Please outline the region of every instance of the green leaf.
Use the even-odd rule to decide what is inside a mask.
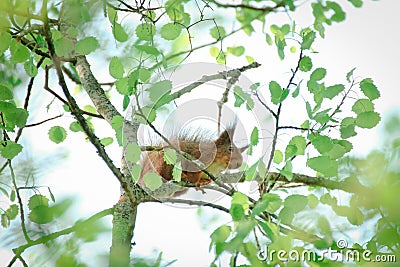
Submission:
[[[274,104],[279,104],[282,94],[282,89],[280,85],[275,81],[271,81],[269,84],[269,88],[271,95],[271,102]]]
[[[79,40],[76,44],[76,49],[75,47],[76,53],[83,55],[87,55],[94,51],[98,48],[100,47],[99,43],[95,37],[86,37],[86,38]]]
[[[46,197],[40,194],[36,194],[32,196],[31,196],[28,203],[28,208],[31,210],[39,206],[44,206],[48,207],[49,205],[49,199]]]
[[[233,55],[238,57],[243,55],[245,51],[245,48],[242,46],[238,46],[234,47],[229,47],[227,48],[227,52]]]
[[[113,117],[111,121],[111,125],[114,130],[117,130],[122,128],[124,121],[123,117],[119,115],[117,115]]]
[[[353,75],[353,73],[356,68],[353,68],[353,69],[349,71],[346,75],[346,79],[350,84],[351,80],[350,79]]]
[[[257,145],[259,142],[259,132],[257,127],[254,127],[254,128],[251,134],[250,140],[250,144],[253,146]]]
[[[13,99],[13,92],[7,85],[3,84],[0,83],[0,100],[9,100]]]
[[[35,77],[37,75],[38,71],[37,67],[36,66],[33,61],[33,57],[30,57],[30,59],[24,63],[24,68],[27,75],[31,77]]]
[[[226,225],[223,225],[218,228],[210,235],[211,241],[209,249],[210,251],[213,245],[214,244],[215,244],[217,248],[219,244],[223,243],[227,240],[231,233],[231,227],[230,227]],[[216,251],[216,254],[218,255],[223,251]]]
[[[251,181],[256,177],[257,173],[256,170],[257,172],[257,166],[258,164],[256,163],[254,164],[250,167],[246,169],[245,174],[245,180],[247,181]]]
[[[126,78],[121,78],[117,80],[116,79],[115,85],[117,92],[123,95],[131,95],[132,91],[129,82],[129,78],[128,78],[124,77]]]
[[[279,214],[279,218],[282,223],[287,224],[291,224],[293,220],[294,216],[294,211],[288,207],[284,206],[280,211]]]
[[[161,187],[162,185],[162,177],[159,175],[155,173],[147,173],[143,176],[143,180],[147,188],[153,191]]]
[[[73,27],[69,27],[67,31],[66,30],[66,34],[70,37],[75,38],[77,38],[78,34],[78,30],[77,29]]]
[[[318,134],[315,136],[311,134],[310,137],[311,142],[316,149],[317,149],[319,153],[323,154],[328,152],[332,149],[333,145],[333,143],[331,139],[327,136],[320,135]]]
[[[245,214],[243,207],[244,206],[242,206],[238,204],[232,204],[229,211],[230,211],[231,217],[232,215],[232,220],[236,222],[242,220],[244,218]]]
[[[97,111],[95,107],[91,105],[85,105],[83,108],[84,111],[91,113],[97,114]]]
[[[49,131],[48,133],[49,137],[50,140],[57,144],[61,143],[62,142],[66,139],[67,135],[67,133],[65,129],[63,127],[59,126],[53,126]]]
[[[282,92],[282,94],[279,100],[280,103],[284,101],[287,97],[289,94],[289,89],[284,89]]]
[[[294,212],[296,213],[301,211],[305,209],[306,205],[308,204],[308,200],[306,196],[297,194],[292,194],[286,198],[284,202],[284,206],[289,208]]]
[[[331,149],[331,150],[324,154],[326,154],[331,159],[338,159],[342,157],[346,152],[346,151],[345,147],[341,146],[340,144],[334,143]]]
[[[253,83],[250,87],[249,86],[250,90],[254,91],[258,89],[260,86],[260,82],[255,82],[257,83]]]
[[[148,45],[136,45],[135,47],[139,50],[144,52],[150,55],[159,55],[160,53],[160,52],[156,47]]]
[[[262,198],[258,200],[256,204],[252,210],[252,217],[257,216],[263,212],[273,213],[281,207],[282,203],[282,201],[279,195],[270,193],[265,193]]]
[[[182,29],[182,26],[176,23],[167,23],[161,27],[160,33],[162,38],[166,40],[174,40],[178,38],[181,33]]]
[[[261,159],[259,160],[258,161],[258,172],[259,176],[264,178],[267,174],[267,171],[266,166],[262,159]]]
[[[14,64],[17,63],[21,63],[27,61],[30,56],[30,52],[28,48],[26,47],[21,43],[14,40],[12,40],[10,46],[11,57],[10,58],[10,62]]]
[[[4,227],[2,228],[6,228],[9,227],[10,223],[10,221],[8,217],[4,212],[2,215],[1,213],[1,225]]]
[[[305,150],[306,146],[306,141],[304,137],[302,136],[294,136],[289,142],[287,148],[286,146],[285,154],[285,158],[286,160],[296,155],[304,155]]]
[[[6,142],[6,146],[4,147],[0,147],[1,156],[7,159],[12,159],[18,155],[22,150],[23,147],[19,144],[16,143],[9,140],[7,141]]]
[[[301,58],[299,65],[299,69],[304,72],[307,72],[311,70],[313,65],[312,64],[311,58],[307,56],[305,56]]]
[[[310,103],[308,102],[306,102],[306,110],[309,118],[312,119],[314,118]]]
[[[16,197],[16,193],[15,189],[12,189],[11,193],[10,194],[10,199],[13,203],[14,202]]]
[[[38,206],[34,208],[32,208],[30,213],[28,217],[30,221],[31,221],[38,224],[45,224],[50,222],[53,221],[54,217],[52,210],[49,207],[45,206]]]
[[[112,137],[104,137],[106,138],[102,138],[100,141],[103,146],[107,146],[112,144],[114,140]]]
[[[337,22],[341,22],[341,21],[345,20],[346,15],[343,11],[340,5],[335,2],[329,1],[327,1],[326,4],[327,7],[334,11],[334,13],[331,17],[330,20]]]
[[[17,204],[15,204],[11,205],[6,211],[6,213],[7,217],[11,220],[14,220],[17,216],[19,212],[19,208]]]
[[[346,153],[351,151],[353,147],[352,143],[346,140],[336,140],[335,138],[334,143],[341,145],[344,149],[345,149]]]
[[[132,168],[131,169],[131,174],[132,180],[135,184],[139,180],[142,168],[142,166],[138,164],[133,164]]]
[[[281,175],[282,175],[289,181],[291,181],[293,179],[292,164],[290,160],[288,161],[287,161],[283,169],[279,170]]]
[[[148,122],[152,123],[155,120],[156,116],[156,112],[154,108],[150,106],[145,106],[144,108],[143,106],[141,110],[143,114],[141,114],[138,112],[136,117],[139,122],[144,124],[148,124]],[[144,115],[144,119],[143,117]]]
[[[225,38],[226,33],[225,29],[221,26],[216,26],[210,29],[210,33],[211,37],[217,40],[221,40],[224,36]]]
[[[317,156],[319,157],[309,158],[307,161],[307,166],[308,166],[318,172],[328,177],[337,176],[338,172],[338,162],[335,160],[330,159],[328,156]]]
[[[345,89],[344,85],[340,84],[336,84],[338,85],[335,85],[327,87],[323,94],[326,98],[332,99]]]
[[[135,163],[139,161],[141,154],[141,150],[139,146],[136,143],[132,142],[128,144],[125,150],[125,159],[130,162],[133,163]]]
[[[271,45],[269,46],[273,45],[273,41],[271,37],[267,32],[265,35],[266,38],[265,38],[268,45]]]
[[[376,126],[379,122],[381,118],[380,117],[379,113],[372,111],[366,111],[368,112],[363,112],[357,115],[356,121],[356,125],[362,128],[366,128],[370,129]]]
[[[363,1],[361,0],[347,0],[352,4],[353,4],[354,7],[358,8],[362,7],[363,3]]]
[[[247,61],[248,64],[251,64],[255,62],[254,58],[248,55],[245,56],[245,57]]]
[[[73,41],[68,38],[64,37],[59,38],[61,39],[55,40],[54,41],[55,51],[58,56],[65,57],[71,57],[72,52],[74,48],[74,44]]]
[[[151,41],[156,32],[156,28],[153,24],[143,23],[141,24],[139,24],[136,29],[136,33],[137,37],[143,40],[147,41]]]
[[[358,208],[352,207],[350,212],[347,214],[347,218],[350,223],[354,225],[361,225],[364,221],[364,216],[362,212]]]
[[[12,38],[11,34],[7,32],[0,32],[0,54],[2,54],[7,50],[10,45]]]
[[[341,137],[345,139],[356,135],[355,129],[356,123],[356,119],[349,117],[347,117],[343,119],[341,123],[340,128]]]
[[[279,150],[275,150],[274,152],[274,156],[273,159],[274,163],[279,164],[283,161],[283,153]]]
[[[180,182],[182,177],[182,166],[181,162],[177,162],[177,164],[176,162],[172,171],[173,180],[177,182]]]
[[[358,114],[369,111],[374,111],[374,104],[368,99],[359,99],[354,103],[352,107],[352,111]]]
[[[246,102],[246,107],[249,111],[250,110],[254,107],[254,102],[251,97],[251,95],[243,91],[241,87],[239,86],[235,86],[234,89],[234,93],[235,101],[234,105],[235,107],[239,107],[244,103]]]
[[[310,208],[314,208],[319,204],[319,200],[318,199],[314,194],[311,194],[307,196],[308,201],[308,205]]]
[[[316,37],[316,33],[313,31],[309,31],[303,38],[303,40],[301,45],[301,49],[304,50],[310,49],[312,44],[314,41]]]
[[[146,91],[148,91],[150,95],[150,99],[154,104],[154,108],[156,109],[166,104],[171,102],[170,92],[171,94],[172,85],[171,81],[167,80],[163,80],[152,84],[150,88],[146,89]]]
[[[109,72],[112,77],[116,79],[119,79],[123,77],[124,73],[124,68],[122,63],[118,57],[115,56],[111,58],[109,65]]]
[[[141,67],[136,69],[130,74],[129,81],[130,84],[134,84],[137,80],[139,80],[143,82],[147,82],[150,78],[151,77],[151,73],[148,69]]]
[[[244,211],[248,211],[249,207],[249,201],[248,196],[240,192],[234,192],[233,196],[232,194],[232,199],[231,203],[232,205],[236,204],[242,206]]]
[[[164,152],[164,161],[168,164],[175,164],[177,161],[177,155],[175,150],[171,149],[165,149]]]
[[[299,95],[300,89],[300,83],[299,83],[294,91],[293,90],[292,97],[295,98]]]
[[[326,76],[326,69],[322,68],[318,68],[314,70],[310,76],[310,80],[314,81],[318,81],[322,79]]]
[[[116,22],[113,22],[112,25],[113,25],[112,30],[115,40],[119,41],[120,42],[124,42],[128,40],[128,35],[125,30],[122,26],[122,25]]]
[[[371,101],[380,97],[380,93],[377,88],[374,84],[371,78],[364,78],[360,83],[360,88],[364,94],[364,95],[368,97]]]
[[[12,112],[13,116],[12,121],[17,126],[20,128],[24,127],[26,124],[28,116],[28,114],[27,110],[21,108],[17,108]],[[7,121],[8,120],[11,118],[7,117]]]

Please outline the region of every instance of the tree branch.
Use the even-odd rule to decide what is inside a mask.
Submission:
[[[289,181],[286,177],[281,174],[277,172],[269,172],[266,177],[262,177],[258,175],[255,176],[254,181],[261,183],[263,179],[280,181],[286,183],[300,183],[307,186],[316,186],[334,190],[337,189],[347,192],[352,193],[360,193],[358,192],[363,191],[367,192],[372,190],[371,189],[362,185],[355,178],[354,180],[349,178],[341,181],[335,181],[325,177],[320,177],[310,176],[302,174],[294,173],[292,180]],[[236,183],[245,182],[245,172],[239,172],[235,173],[227,173],[220,175],[217,179],[225,183]]]
[[[30,241],[26,244],[13,249],[15,255],[7,266],[9,267],[13,265],[13,264],[21,255],[25,250],[29,248],[40,244],[44,244],[61,236],[70,234],[76,231],[81,228],[83,228],[95,221],[108,215],[113,215],[113,208],[110,208],[99,212],[95,214],[86,220],[84,221],[80,221],[76,222],[73,226],[53,233],[43,236],[35,240]]]
[[[253,68],[257,68],[262,65],[256,62],[251,63],[251,64],[244,66],[240,68],[234,69],[227,71],[220,72],[216,74],[210,75],[205,75],[198,80],[186,86],[180,90],[176,92],[171,94],[171,101],[172,101],[182,96],[182,95],[190,92],[201,85],[210,81],[217,80],[224,80],[228,78],[239,77],[241,73]]]

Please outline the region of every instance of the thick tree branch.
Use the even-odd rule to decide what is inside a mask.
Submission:
[[[121,115],[112,104],[105,94],[104,90],[101,87],[97,80],[93,75],[89,64],[84,56],[78,56],[76,62],[75,66],[81,82],[83,87],[89,96],[95,106],[97,111],[104,117],[109,124],[111,124],[111,120],[116,116],[121,116]]]

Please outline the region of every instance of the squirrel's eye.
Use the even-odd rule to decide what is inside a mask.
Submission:
[[[234,150],[234,147],[232,146],[231,146],[227,149],[231,152],[235,151]]]

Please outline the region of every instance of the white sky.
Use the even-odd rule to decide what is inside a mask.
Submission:
[[[385,118],[389,112],[399,107],[399,90],[398,81],[400,56],[398,26],[398,10],[400,10],[400,1],[366,1],[362,9],[353,9],[343,0],[347,16],[346,21],[327,28],[325,40],[319,40],[315,48],[320,54],[313,56],[313,64],[326,67],[328,71],[328,81],[344,82],[346,73],[356,66],[356,76],[373,78],[383,96],[375,102],[376,108]],[[53,125],[49,123],[43,128],[27,129],[25,134],[29,135],[29,148],[33,156],[37,150],[45,155],[59,149],[68,151],[69,158],[51,169],[42,183],[50,186],[59,201],[64,196],[78,196],[73,212],[75,218],[87,217],[103,209],[113,206],[119,197],[119,186],[117,181],[99,158],[90,144],[82,141],[82,133],[69,133],[67,143],[56,145],[47,140],[47,131]],[[213,257],[208,251],[210,232],[223,222],[229,222],[229,216],[223,215],[217,223],[206,222],[206,227],[204,231],[196,213],[196,208],[178,208],[157,204],[143,204],[139,209],[134,239],[137,245],[133,247],[133,253],[151,257],[154,249],[163,251],[163,258],[170,260],[179,259],[173,266],[208,266]],[[245,52],[264,64],[261,68],[248,74],[252,80],[266,83],[271,79],[286,81],[288,68],[287,63],[279,63],[274,47],[267,47],[264,37],[252,37],[251,43],[242,43],[239,37],[234,37],[232,42],[250,47],[250,50]],[[363,154],[380,145],[379,129],[365,130],[353,140],[355,154]],[[82,255],[93,255],[91,251],[107,252],[112,237],[108,235],[99,241],[88,245]],[[118,165],[121,152],[115,145],[107,150]],[[7,249],[0,248],[0,265],[7,263],[11,257]],[[302,15],[295,17],[297,24],[306,25],[310,21],[302,21]],[[101,137],[111,136],[112,132],[101,132]],[[107,266],[106,261],[96,266]],[[238,67],[246,63],[237,62]],[[65,122],[64,126],[68,129],[69,123]],[[297,114],[295,110],[288,115]],[[41,147],[44,141],[47,147]],[[207,61],[213,60],[209,56]]]

